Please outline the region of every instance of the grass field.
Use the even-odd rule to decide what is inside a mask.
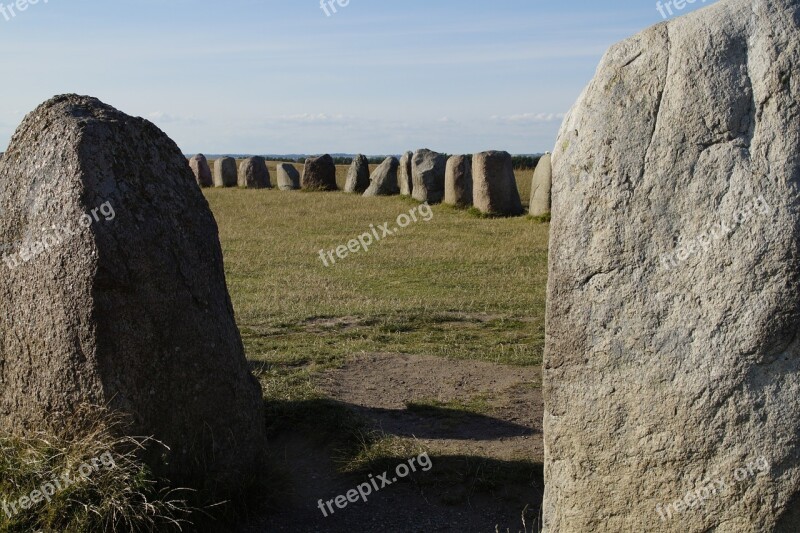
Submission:
[[[317,374],[339,368],[357,355],[378,353],[427,355],[456,360],[472,360],[524,367],[538,367],[542,360],[549,225],[529,218],[484,218],[445,206],[433,206],[430,222],[420,220],[370,248],[368,252],[357,252],[327,268],[320,259],[318,251],[335,249],[380,224],[391,222],[418,204],[401,197],[365,198],[340,192],[317,193],[241,189],[204,190],[219,226],[229,288],[248,356],[262,380],[274,436],[287,429],[305,431],[317,441],[348,443],[353,446],[346,454],[339,453],[341,471],[369,470],[368,464],[382,464],[408,453],[415,443],[391,436],[352,440],[356,422],[315,386]],[[452,413],[485,414],[487,402],[484,396],[443,406],[434,397],[429,402]],[[505,469],[495,469],[495,483],[524,471],[540,472],[542,459],[527,457]],[[517,175],[522,198],[527,199],[532,172]],[[347,167],[337,167],[337,180],[343,188]],[[275,180],[275,163],[270,163],[271,175]]]
[[[434,206],[430,222],[419,221],[372,247],[325,267],[319,256],[319,250],[331,250],[368,231],[370,226],[392,221],[415,206],[415,202],[398,197],[368,198],[340,193],[312,193],[269,190],[207,189],[205,193],[217,220],[225,259],[227,280],[249,358],[291,368],[336,364],[351,353],[378,351],[431,354],[521,365],[540,365],[543,343],[548,225],[525,218],[486,219],[444,206]],[[529,172],[519,178],[520,188],[531,180]],[[347,167],[338,168],[338,181],[343,182]],[[491,320],[474,320],[478,316],[489,316]]]

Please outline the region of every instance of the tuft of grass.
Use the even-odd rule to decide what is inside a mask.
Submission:
[[[383,434],[376,431],[362,434],[356,454],[337,457],[341,472],[347,473],[368,473],[377,474],[394,469],[400,462],[405,462],[408,458],[418,456],[424,453],[430,453],[429,449],[416,440],[412,439]]]
[[[537,216],[528,215],[526,218],[537,223],[544,224],[549,224],[551,221],[551,214],[552,213],[548,212],[544,214]]]
[[[443,416],[458,420],[470,415],[487,415],[491,410],[488,395],[484,393],[472,397],[467,400],[458,399],[445,402],[438,400],[425,398],[406,403],[406,409],[410,411],[429,416]]]
[[[148,467],[138,459],[138,453],[155,442],[151,440],[116,436],[115,430],[122,424],[120,419],[99,408],[90,409],[82,408],[66,425],[60,435],[39,433],[23,438],[0,434],[0,492],[8,509],[0,513],[0,532],[56,531],[65,533],[96,532],[135,532],[180,531],[189,524],[189,518],[195,510],[187,503],[191,495],[186,489],[171,489],[154,477]],[[25,502],[28,508],[23,510],[18,501],[39,491],[48,483],[56,489],[47,501],[40,496],[38,503]],[[12,512],[7,502],[16,503],[16,513]],[[67,486],[65,472],[73,482]],[[84,465],[92,467],[91,473]]]

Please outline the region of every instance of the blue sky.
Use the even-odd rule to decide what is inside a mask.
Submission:
[[[169,134],[186,153],[349,153],[386,154],[424,147],[451,153],[469,153],[493,148],[524,154],[551,150],[561,119],[591,78],[607,46],[662,20],[654,1],[615,0],[611,2],[520,0],[465,1],[449,0],[353,0],[327,17],[318,0],[46,0],[41,0],[7,20],[0,14],[0,67],[6,88],[0,101],[0,146],[5,147],[23,115],[51,96],[69,92],[90,94],[130,114],[147,117]],[[680,11],[683,15],[703,5],[700,0]]]

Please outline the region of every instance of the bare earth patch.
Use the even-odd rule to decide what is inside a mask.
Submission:
[[[416,438],[427,446],[444,453],[466,453],[503,460],[543,458],[542,427],[542,400],[540,386],[541,367],[515,367],[468,360],[449,360],[437,357],[399,354],[371,354],[358,357],[341,369],[326,372],[317,385],[333,399],[353,405],[367,417],[375,420],[377,426],[388,434]],[[476,398],[487,403],[486,416],[464,413],[460,417],[457,409],[448,408],[450,404],[473,404]],[[408,405],[431,403],[431,399],[446,406],[407,410]],[[440,420],[457,418],[459,424],[442,424]]]
[[[342,368],[321,373],[316,379],[316,386],[330,398],[354,410],[387,435],[415,439],[429,450],[433,465],[430,473],[437,474],[455,464],[476,464],[513,470],[519,460],[543,462],[541,423],[543,407],[539,385],[541,371],[540,367],[518,367],[426,356],[381,353],[355,356]],[[351,503],[326,518],[317,506],[319,499],[328,500],[344,494],[366,480],[366,475],[347,475],[338,473],[328,450],[320,449],[299,434],[281,434],[269,444],[292,477],[294,490],[285,509],[264,519],[255,521],[240,531],[349,532],[393,531],[398,533],[415,532],[523,532],[522,513],[530,505],[526,531],[532,531],[531,514],[537,516],[542,487],[538,482],[508,482],[494,490],[478,490],[470,484],[446,487],[405,482],[399,482],[372,494],[367,502]]]

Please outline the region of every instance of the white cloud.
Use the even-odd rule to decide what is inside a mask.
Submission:
[[[301,113],[303,114],[285,115],[279,116],[276,120],[284,122],[301,123],[342,123],[353,119],[353,117],[348,117],[341,114],[333,114],[319,113],[315,114],[309,113]]]
[[[155,111],[147,114],[145,118],[155,123],[163,123],[161,124],[172,123],[195,124],[202,122],[202,121],[194,117],[188,117],[166,113],[161,111]]]
[[[525,124],[536,123],[545,123],[559,121],[563,121],[566,113],[523,113],[506,116],[502,116],[494,115],[489,118],[493,121],[503,123],[521,123]]]

